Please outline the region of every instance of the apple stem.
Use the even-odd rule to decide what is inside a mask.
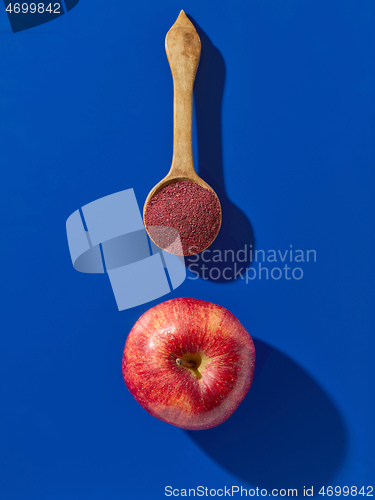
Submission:
[[[187,361],[183,359],[179,358],[176,359],[176,363],[178,366],[182,366],[188,368],[192,368],[196,367],[196,363],[193,361]]]

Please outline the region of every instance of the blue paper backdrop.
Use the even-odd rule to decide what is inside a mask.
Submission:
[[[0,374],[1,395],[0,498],[6,500],[165,499],[164,486],[183,488],[233,486],[273,488],[367,485],[374,483],[374,393],[372,361],[374,349],[374,271],[373,266],[375,59],[373,0],[286,0],[214,1],[104,2],[82,0],[70,13],[42,26],[13,35],[4,9],[0,12],[1,70],[0,80],[1,236],[2,274]],[[315,249],[317,261],[301,264],[305,276],[299,280],[254,279],[249,282],[190,279],[167,297],[190,296],[212,301],[230,309],[255,338],[258,355],[256,377],[249,395],[233,417],[217,429],[195,433],[182,431],[150,417],[128,393],[121,375],[121,359],[126,336],[138,317],[156,302],[118,313],[107,276],[78,274],[71,265],[65,233],[66,217],[84,204],[122,189],[134,188],[141,207],[149,191],[169,169],[172,151],[172,82],[164,48],[164,36],[183,7],[197,25],[202,39],[202,56],[195,97],[194,151],[197,170],[217,191],[223,203],[223,235],[216,248],[240,248],[245,242],[257,249]]]

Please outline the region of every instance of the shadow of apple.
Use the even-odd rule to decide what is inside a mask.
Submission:
[[[344,423],[338,411],[328,396],[304,370],[284,354],[261,341],[254,339],[257,356],[256,366],[253,384],[248,394],[232,417],[218,427],[204,431],[186,431],[191,438],[218,463],[226,469],[249,483],[267,488],[287,488],[318,487],[329,484],[329,480],[339,467],[345,455],[347,438]]]

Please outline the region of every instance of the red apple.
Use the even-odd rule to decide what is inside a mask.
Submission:
[[[178,298],[161,303],[150,309],[140,317],[130,332],[125,345],[122,364],[123,377],[129,390],[136,400],[152,415],[175,426],[191,430],[207,429],[221,424],[236,410],[250,388],[254,374],[255,350],[251,337],[236,317],[224,307],[205,301],[189,298]]]

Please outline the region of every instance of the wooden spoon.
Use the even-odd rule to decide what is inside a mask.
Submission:
[[[193,25],[182,9],[177,19],[166,35],[165,48],[172,74],[174,89],[174,129],[172,165],[167,175],[151,190],[146,199],[143,212],[143,219],[148,204],[152,197],[169,184],[179,181],[188,181],[193,182],[214,193],[219,203],[218,198],[214,190],[202,179],[196,174],[193,163],[192,144],[193,89],[195,77],[199,62],[201,50],[200,38]],[[221,224],[221,212],[220,214],[220,226]]]

